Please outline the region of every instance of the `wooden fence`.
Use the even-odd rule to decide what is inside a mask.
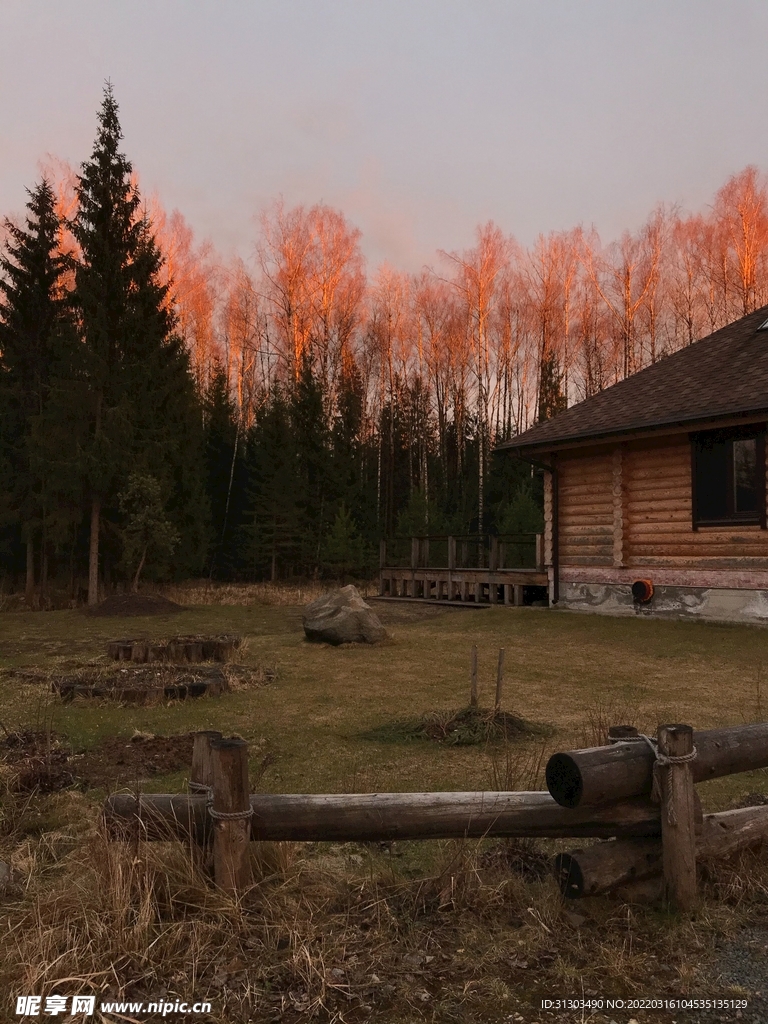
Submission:
[[[702,816],[694,784],[705,779],[768,767],[768,723],[696,732],[689,725],[661,725],[655,738],[642,736],[629,726],[613,729],[610,745],[555,754],[548,763],[546,775],[549,792],[487,792],[304,795],[249,794],[247,743],[208,731],[195,734],[188,794],[114,794],[105,801],[104,816],[112,839],[185,840],[197,848],[212,846],[215,884],[234,892],[250,884],[249,840],[354,841],[471,837],[596,838],[608,841],[556,856],[552,867],[565,897],[577,898],[629,886],[662,884],[672,906],[689,911],[696,901],[696,860],[723,857],[768,838],[768,806],[762,805]]]

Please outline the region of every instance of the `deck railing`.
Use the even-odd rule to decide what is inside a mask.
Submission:
[[[473,569],[487,569],[492,572],[507,569],[530,569],[543,572],[543,535],[534,533],[512,534],[420,535],[405,537],[392,537],[380,540],[380,568],[441,568],[450,570]]]

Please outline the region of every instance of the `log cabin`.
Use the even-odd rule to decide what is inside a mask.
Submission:
[[[766,425],[768,421],[768,305],[556,415],[498,446],[544,471],[545,489],[544,557],[550,603],[576,610],[613,614],[639,614],[768,623],[768,531],[766,527]]]

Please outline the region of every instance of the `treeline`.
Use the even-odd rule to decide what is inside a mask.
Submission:
[[[328,206],[287,208],[278,202],[262,216],[253,264],[221,262],[209,245],[198,246],[180,213],[166,214],[158,200],[140,196],[137,176],[122,153],[116,103],[107,89],[93,153],[78,175],[57,164],[31,193],[25,221],[6,221],[7,240],[0,279],[0,447],[2,556],[6,575],[25,576],[30,597],[54,579],[74,591],[87,583],[93,601],[101,583],[206,573],[216,578],[255,578],[373,571],[379,536],[413,532],[518,532],[540,529],[540,481],[523,466],[492,455],[494,445],[768,301],[768,193],[764,177],[751,166],[727,181],[705,215],[658,207],[641,229],[607,245],[582,228],[541,237],[527,251],[491,223],[479,228],[474,248],[440,255],[434,267],[412,276],[386,266],[367,274],[357,230]]]

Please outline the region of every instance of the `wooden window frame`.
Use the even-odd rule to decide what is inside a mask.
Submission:
[[[740,526],[759,526],[761,530],[767,528],[766,503],[766,424],[762,423],[728,430],[711,430],[690,434],[691,464],[692,511],[692,530],[697,531],[701,528],[718,528]],[[700,438],[707,436],[719,436],[720,441],[727,442],[756,438],[756,450],[757,498],[758,510],[754,513],[741,514],[730,512],[726,517],[714,520],[710,519],[701,519],[698,512],[697,487],[697,454]],[[733,510],[734,502],[733,487],[732,448],[729,457],[729,469],[726,482],[728,508]]]

